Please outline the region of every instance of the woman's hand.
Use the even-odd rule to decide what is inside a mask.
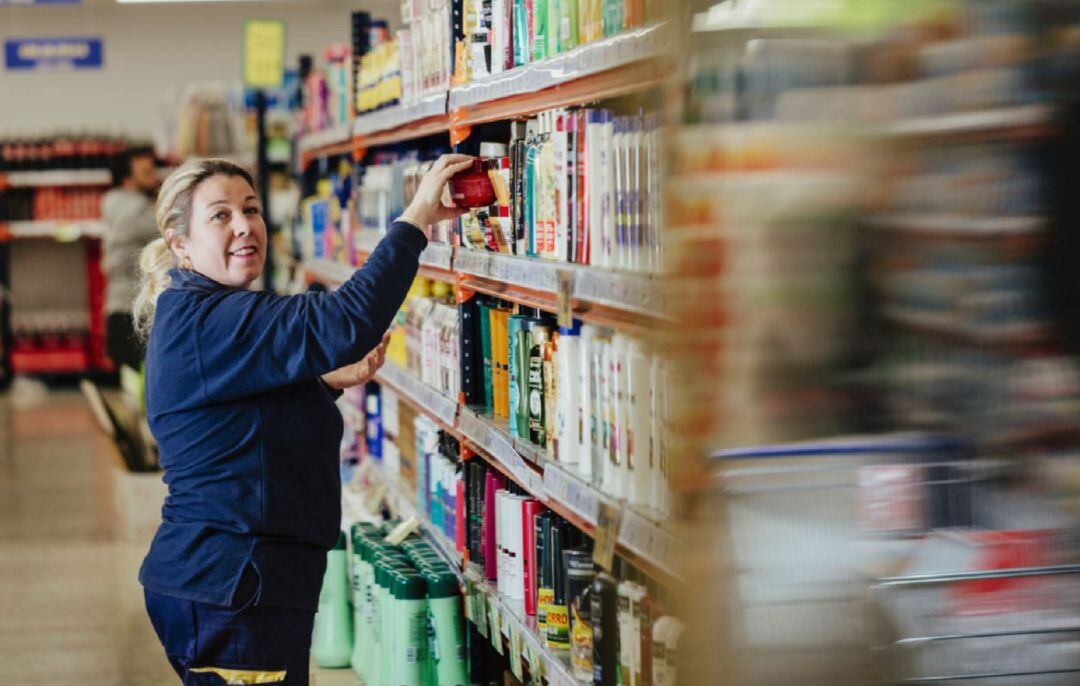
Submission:
[[[363,384],[372,379],[377,371],[382,367],[385,361],[385,352],[391,335],[387,332],[379,345],[365,356],[361,361],[322,375],[322,381],[335,390],[342,390]]]
[[[444,193],[447,183],[454,174],[469,168],[473,160],[472,156],[457,154],[445,154],[440,156],[422,178],[415,195],[402,217],[422,228],[425,234],[430,238],[429,226],[440,221],[454,219],[468,211],[468,209],[444,202]]]

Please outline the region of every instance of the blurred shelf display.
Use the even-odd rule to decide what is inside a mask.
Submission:
[[[884,214],[872,215],[866,219],[870,225],[931,237],[969,239],[1000,239],[1032,237],[1037,235],[1044,229],[1045,219],[1037,216],[970,216],[962,214],[951,214],[907,213],[900,212]]]
[[[905,119],[884,125],[879,132],[884,136],[902,138],[984,136],[998,134],[1019,137],[1044,134],[1052,120],[1052,109],[1045,105],[1033,104],[1013,107],[967,112],[958,112]]]

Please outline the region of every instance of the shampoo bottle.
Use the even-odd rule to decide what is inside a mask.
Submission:
[[[313,641],[313,658],[320,667],[333,668],[346,667],[350,665],[353,636],[352,618],[348,606],[349,585],[347,567],[346,541],[344,532],[340,532],[337,543],[329,553],[315,621],[315,635]]]

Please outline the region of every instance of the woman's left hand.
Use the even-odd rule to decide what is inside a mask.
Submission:
[[[389,342],[390,334],[386,333],[379,345],[358,362],[338,369],[323,375],[322,379],[327,385],[336,390],[342,390],[365,383],[373,378],[375,374],[384,364],[386,348]]]

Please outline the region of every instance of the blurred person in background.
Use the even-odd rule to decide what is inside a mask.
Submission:
[[[132,308],[138,285],[138,261],[141,250],[158,235],[154,211],[154,197],[159,184],[153,148],[146,146],[136,146],[128,149],[111,171],[113,188],[104,195],[102,202],[102,216],[107,228],[104,235],[102,265],[107,279],[105,305],[107,318],[106,331],[106,343],[108,355],[117,366],[126,365],[137,371],[142,367],[143,347],[136,336],[133,323]]]

